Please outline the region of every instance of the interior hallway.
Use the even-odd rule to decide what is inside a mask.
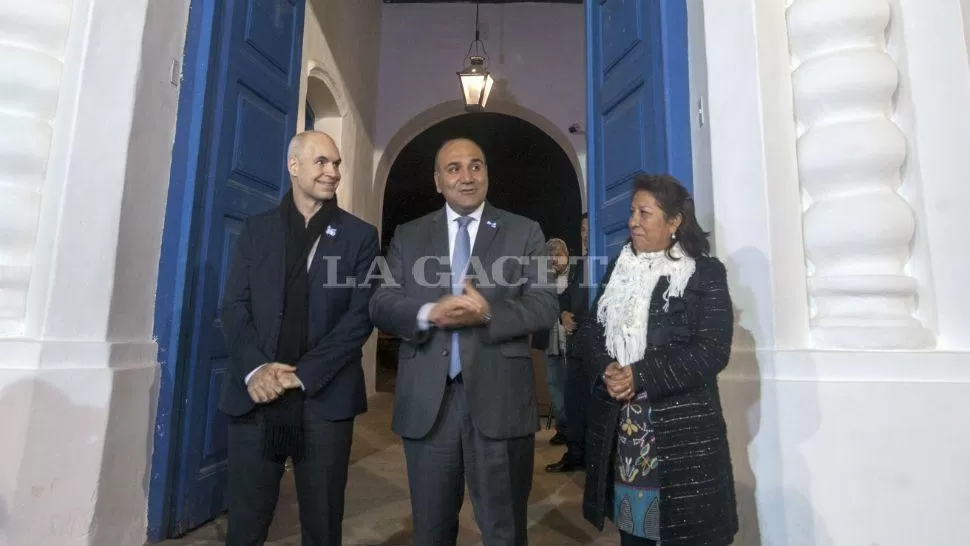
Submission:
[[[370,400],[370,410],[356,421],[344,523],[344,545],[371,545],[394,546],[411,544],[410,511],[403,452],[400,440],[390,430],[392,394],[379,393]],[[594,545],[599,546],[615,545],[619,542],[612,527],[600,534],[582,518],[580,507],[584,474],[547,474],[543,469],[545,465],[557,461],[563,451],[562,447],[548,445],[553,431],[544,429],[538,434],[535,467],[535,478],[530,501],[530,544],[534,546]],[[286,472],[276,515],[269,537],[268,546],[300,546],[298,514],[295,491],[291,474]],[[163,542],[163,546],[223,546],[227,521],[222,517],[181,539]],[[466,492],[466,501],[461,514],[460,545],[482,544]]]

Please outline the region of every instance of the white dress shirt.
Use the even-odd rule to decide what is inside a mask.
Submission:
[[[445,208],[448,230],[449,254],[449,260],[453,258],[455,242],[458,232],[458,219],[461,215],[454,211],[449,204],[445,204]],[[484,201],[477,209],[467,215],[472,218],[466,228],[468,232],[470,241],[470,250],[474,248],[476,238],[484,208]],[[428,302],[420,308],[417,316],[418,326],[420,330],[427,330],[431,328],[428,318],[431,310],[434,306],[436,302]]]

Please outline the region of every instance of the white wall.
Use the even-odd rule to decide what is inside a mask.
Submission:
[[[485,110],[521,116],[557,140],[572,160],[581,178],[585,204],[585,134],[568,134],[568,126],[578,122],[585,129],[585,15],[583,5],[522,3],[480,5],[481,36],[490,58],[489,69],[497,81]],[[443,4],[384,4],[381,38],[379,101],[375,147],[376,181],[375,194],[382,200],[387,174],[394,158],[408,141],[441,120],[463,113],[457,74],[464,66],[464,59],[474,35],[475,7],[473,3],[447,3]]]
[[[45,0],[38,3],[6,3],[0,9],[5,46],[0,49],[1,63],[18,69],[4,74],[0,103],[35,119],[51,122],[48,145],[30,139],[39,167],[28,170],[12,155],[0,155],[0,172],[25,180],[38,177],[36,229],[0,230],[0,256],[13,249],[29,249],[29,280],[21,326],[0,340],[0,435],[6,439],[0,457],[0,545],[141,545],[145,539],[148,472],[157,389],[156,345],[152,339],[154,292],[179,89],[171,83],[170,60],[181,58],[189,1],[149,2],[145,0]],[[8,191],[0,193],[1,208],[30,210],[33,199]],[[49,70],[49,61],[7,64],[6,59],[24,59],[24,50],[44,51],[61,66]],[[22,100],[21,92],[42,99],[34,102]],[[0,298],[0,308],[12,301]]]
[[[317,124],[315,128],[324,130],[339,124],[340,131],[332,131],[342,156],[342,179],[337,195],[341,207],[378,227],[380,218],[379,199],[373,196],[378,80],[378,61],[382,23],[381,0],[356,0],[352,2],[329,0],[310,0],[307,6],[304,32],[302,81],[298,131],[303,129],[304,111],[309,79],[314,78],[326,85],[336,103],[339,119],[331,116]],[[376,332],[364,347],[364,370],[369,395],[375,392],[376,354]]]
[[[817,350],[812,347],[802,225],[803,198],[799,176],[788,29],[784,2],[769,0],[707,1],[704,10],[714,212],[716,217],[717,253],[726,263],[738,321],[732,362],[720,380],[732,449],[743,528],[736,545],[965,545],[970,543],[970,475],[964,466],[970,455],[970,441],[961,434],[964,409],[970,405],[970,355],[961,344],[968,338],[965,293],[953,281],[968,271],[967,254],[961,251],[959,222],[967,209],[964,157],[970,126],[966,119],[968,66],[958,1],[894,0],[889,50],[902,75],[894,119],[905,132],[910,148],[903,174],[903,193],[918,220],[912,261],[930,264],[906,270],[920,283],[920,293],[935,294],[937,350],[911,351]],[[820,14],[846,7],[845,0],[813,3]],[[862,13],[880,7],[876,1],[850,3]],[[827,25],[824,31],[857,31],[858,25]]]

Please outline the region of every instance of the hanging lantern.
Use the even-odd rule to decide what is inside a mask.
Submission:
[[[471,56],[469,64],[458,74],[460,81],[466,111],[473,112],[483,111],[487,103],[490,92],[494,83],[494,79],[485,67],[485,59],[481,56]]]
[[[458,73],[461,89],[466,111],[473,112],[480,112],[484,110],[494,83],[494,79],[488,71],[487,66],[488,59],[484,44],[480,39],[479,24],[479,5],[476,1],[475,37],[466,55],[466,67]],[[474,48],[475,53],[471,54]]]

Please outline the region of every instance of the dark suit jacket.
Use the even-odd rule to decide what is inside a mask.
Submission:
[[[317,417],[328,420],[345,420],[367,410],[365,385],[362,367],[362,347],[374,329],[367,311],[375,283],[367,283],[367,275],[378,250],[378,235],[375,227],[342,210],[338,210],[328,229],[320,237],[309,272],[308,351],[297,364],[297,375],[304,384],[310,406]],[[223,299],[222,320],[230,356],[229,372],[223,385],[220,409],[231,416],[243,415],[255,407],[243,382],[246,375],[264,363],[275,361],[283,310],[285,230],[279,211],[275,209],[249,218],[237,241]]]
[[[538,428],[534,370],[528,344],[528,335],[552,324],[557,314],[554,288],[546,282],[540,282],[538,257],[544,254],[544,237],[536,222],[486,204],[473,248],[469,274],[484,273],[484,278],[475,284],[490,304],[492,318],[488,326],[467,327],[460,330],[462,373],[471,418],[477,429],[490,438],[507,439],[533,434]],[[447,216],[443,209],[398,227],[387,253],[387,265],[393,280],[383,282],[371,301],[371,316],[378,329],[401,337],[392,430],[403,437],[419,439],[427,435],[435,422],[443,399],[450,359],[451,330],[419,331],[416,317],[422,305],[451,292]],[[496,272],[518,287],[492,282]],[[476,258],[484,270],[475,271]],[[426,257],[444,257],[443,261]]]
[[[557,296],[559,315],[564,311],[572,312],[577,325],[581,326],[586,319],[588,308],[588,287],[583,284],[586,257],[578,257],[575,264],[568,273],[568,284],[566,290]],[[550,336],[549,328],[534,334],[532,344],[533,349],[544,350],[548,349]],[[580,344],[578,334],[582,333],[582,329],[579,329],[567,338],[567,354],[579,356]]]

